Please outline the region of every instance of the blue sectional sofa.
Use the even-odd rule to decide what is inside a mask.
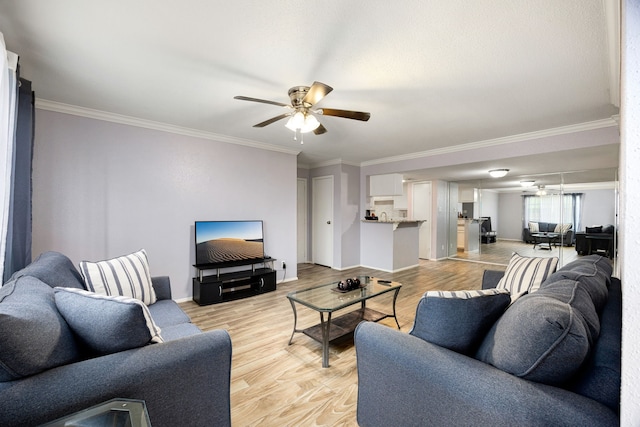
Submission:
[[[171,298],[169,277],[151,277],[157,300],[147,308],[158,328],[162,343],[147,343],[107,354],[98,354],[76,335],[58,309],[55,287],[85,289],[82,276],[66,256],[55,252],[46,252],[24,269],[17,272],[0,289],[0,426],[36,426],[68,415],[115,398],[144,400],[153,426],[230,426],[230,394],[231,342],[228,333],[222,330],[201,332]],[[110,323],[104,310],[95,310],[84,323],[91,328],[105,320],[115,339],[123,339],[131,347],[138,326],[132,320],[120,325]],[[98,333],[97,340],[109,339],[107,333]],[[92,306],[78,303],[78,311]],[[67,316],[76,308],[66,306]]]
[[[362,322],[355,331],[358,377],[358,424],[363,427],[396,425],[409,426],[449,425],[464,426],[490,425],[495,426],[619,426],[619,409],[621,374],[621,282],[611,276],[611,263],[605,258],[595,255],[582,258],[565,266],[547,278],[537,290],[519,298],[498,315],[498,319],[465,351],[455,351],[413,335],[371,322]],[[483,289],[495,288],[504,272],[486,271],[483,280]],[[427,315],[418,305],[415,325],[425,328],[440,326],[420,324],[420,318]],[[459,315],[449,321],[461,323]],[[472,321],[468,327],[477,327]]]

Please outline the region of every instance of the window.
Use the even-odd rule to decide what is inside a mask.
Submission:
[[[568,223],[572,223],[572,230],[581,230],[581,224],[583,193],[571,193],[562,195],[558,194],[552,194],[543,196],[529,195],[523,196],[524,210],[524,222],[523,227],[527,228],[529,222]]]

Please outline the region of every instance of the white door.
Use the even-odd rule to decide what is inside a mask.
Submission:
[[[331,267],[333,266],[333,199],[334,195],[333,188],[334,182],[332,176],[321,177],[313,178],[312,187],[312,251],[313,263]]]
[[[417,220],[423,220],[419,228],[419,258],[424,259],[431,259],[431,212],[432,190],[431,182],[419,182],[412,185],[412,198],[413,218]]]
[[[307,245],[308,225],[307,216],[308,212],[307,205],[307,180],[299,178],[297,180],[297,263],[305,263],[308,261],[307,254]]]

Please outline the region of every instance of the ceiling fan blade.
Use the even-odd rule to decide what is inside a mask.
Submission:
[[[290,116],[292,114],[290,113],[285,113],[262,122],[255,125],[252,127],[264,127],[275,122]]]
[[[333,88],[323,83],[319,82],[314,82],[307,93],[303,99],[303,103],[308,104],[311,106],[318,102],[333,90]]]
[[[290,105],[278,102],[273,101],[254,98],[242,96],[235,96],[234,99],[247,101],[256,102],[274,105],[285,107],[290,107]]]
[[[358,120],[363,121],[368,121],[370,117],[370,113],[366,112],[361,112],[345,110],[333,109],[323,108],[318,111],[323,115],[328,116],[332,116],[345,118]]]
[[[321,123],[318,127],[313,131],[315,135],[318,135],[323,134],[327,132],[327,130]]]

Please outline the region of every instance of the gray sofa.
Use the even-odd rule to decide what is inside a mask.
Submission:
[[[100,356],[88,349],[70,329],[57,309],[54,287],[84,288],[82,277],[68,258],[60,253],[46,252],[24,269],[16,272],[0,291],[0,426],[33,426],[48,422],[115,398],[139,399],[145,401],[151,423],[155,427],[184,425],[197,426],[211,425],[230,426],[230,392],[231,342],[228,333],[222,330],[201,332],[171,298],[169,277],[153,277],[152,282],[158,301],[147,307],[165,342],[149,344]],[[128,329],[134,327],[127,323],[123,337],[130,338]],[[96,312],[96,318],[105,314]]]
[[[593,255],[585,257],[567,265],[546,279],[539,289],[519,298],[503,312],[468,354],[457,352],[417,337],[376,323],[362,322],[355,331],[358,377],[358,422],[363,427],[397,425],[408,426],[447,425],[470,426],[567,426],[572,425],[619,426],[619,410],[621,367],[621,282],[611,276],[611,265],[605,258]],[[507,358],[508,363],[521,364],[518,349],[525,349],[524,358],[536,351],[540,341],[550,341],[550,347],[527,371],[511,372],[500,363],[490,364],[487,359]],[[565,345],[589,349],[582,362],[577,362],[567,353],[557,353]],[[571,327],[544,317],[555,308],[566,310],[571,320]],[[494,288],[503,273],[488,270],[483,277],[483,289]],[[540,317],[545,337],[531,333],[534,317]],[[533,374],[540,368],[547,370],[548,378],[536,378]],[[509,340],[500,346],[506,330]],[[566,367],[578,363],[574,372]],[[417,317],[426,315],[418,309]],[[579,328],[583,334],[577,333],[574,327]],[[558,340],[554,334],[562,334]]]
[[[561,241],[563,246],[571,246],[574,244],[575,238],[572,228],[569,228],[567,231],[557,238],[551,241],[552,244],[560,244]],[[533,232],[528,228],[524,228],[522,234],[522,240],[527,243],[541,243],[540,239],[539,239],[531,235],[537,232]],[[555,232],[556,227],[558,223],[538,222],[538,232],[542,233],[551,232]],[[544,243],[548,240],[544,239]]]

